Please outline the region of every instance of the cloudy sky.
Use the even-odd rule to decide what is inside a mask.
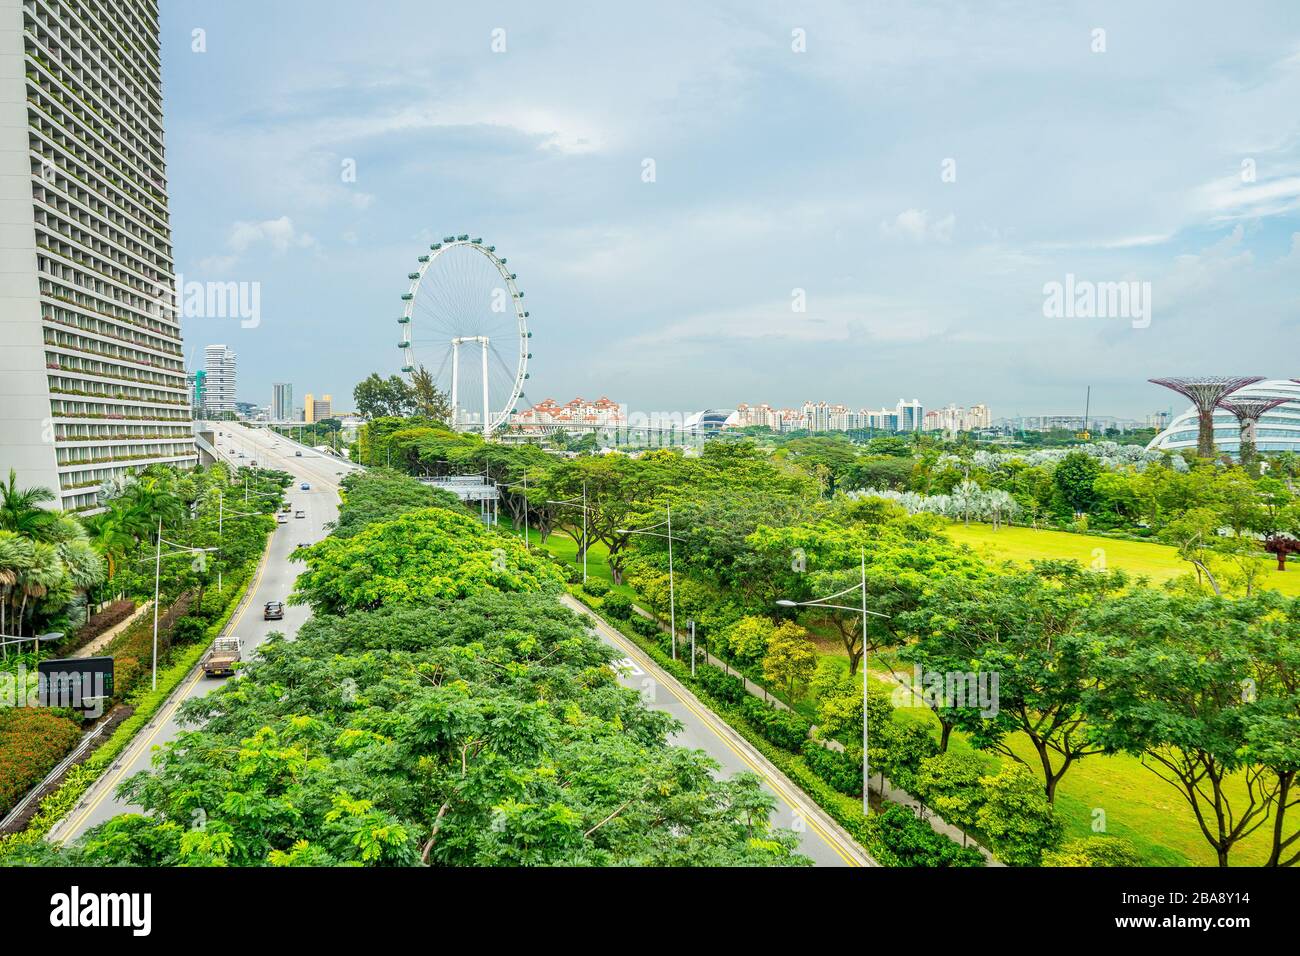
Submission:
[[[187,280],[260,282],[261,324],[249,329],[230,319],[187,319],[187,353],[223,341],[239,351],[239,399],[268,404],[273,380],[351,404],[351,387],[372,370],[398,370],[397,325],[407,273],[432,239],[464,231],[494,243],[518,273],[535,329],[529,399],[608,396],[645,412],[822,399],[870,408],[918,397],[929,406],[986,401],[996,415],[1079,413],[1089,384],[1095,413],[1138,416],[1182,403],[1145,379],[1196,372],[1300,376],[1295,347],[1300,315],[1300,3],[1278,2],[954,3],[890,2],[447,3],[337,0],[163,0],[162,19],[169,175],[178,269]],[[1045,316],[1045,287],[1075,283],[1132,282],[1150,290],[1149,316]]]

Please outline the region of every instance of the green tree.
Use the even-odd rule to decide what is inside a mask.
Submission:
[[[766,651],[762,659],[762,668],[765,679],[776,686],[784,688],[791,699],[797,699],[799,689],[811,680],[816,670],[818,656],[810,642],[808,634],[805,630],[792,622],[785,622],[775,628],[768,639]]]
[[[370,420],[383,417],[405,418],[413,414],[416,407],[416,397],[411,385],[397,375],[391,375],[385,380],[377,373],[372,373],[354,388],[353,397],[359,414]]]
[[[963,699],[943,699],[938,705],[942,718],[971,733],[972,743],[1016,762],[1023,762],[1012,742],[1012,734],[1023,734],[1035,751],[1047,800],[1053,802],[1060,780],[1075,762],[1104,748],[1089,739],[1083,704],[1098,687],[1095,644],[1081,627],[1090,608],[1113,601],[1129,582],[1121,572],[1092,572],[1070,562],[1035,562],[1033,571],[1005,575],[993,587],[982,581],[954,577],[937,580],[925,593],[918,609],[903,620],[920,637],[899,655],[929,672],[946,675],[973,672],[976,688],[986,687],[992,700],[984,701],[969,693],[970,681],[962,680]]]
[[[488,590],[511,591],[558,591],[563,581],[551,562],[524,549],[517,539],[497,534],[472,517],[444,509],[432,508],[407,512],[389,521],[372,523],[348,539],[331,537],[298,553],[308,564],[289,600],[293,603],[307,603],[318,613],[341,613],[390,605],[425,604],[441,599],[465,597]]]
[[[1044,852],[1058,845],[1062,828],[1034,775],[1024,765],[1009,763],[998,772],[981,778],[986,798],[976,815],[979,830],[987,835],[998,858],[1012,866],[1039,866]]]
[[[1097,459],[1082,452],[1071,452],[1064,457],[1053,472],[1053,482],[1060,501],[1073,513],[1089,513],[1097,503],[1097,494],[1094,485],[1101,472],[1101,466]]]
[[[1183,795],[1221,866],[1226,866],[1233,846],[1267,822],[1278,784],[1266,766],[1253,762],[1251,741],[1260,741],[1277,729],[1258,702],[1259,678],[1257,658],[1259,619],[1270,611],[1271,598],[1230,601],[1139,590],[1091,613],[1087,630],[1103,651],[1093,665],[1105,688],[1089,696],[1088,711],[1091,734],[1109,752],[1123,751],[1143,756],[1143,765]]]

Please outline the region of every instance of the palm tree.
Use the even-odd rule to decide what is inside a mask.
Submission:
[[[22,603],[16,614],[17,636],[22,636],[23,624],[29,599],[43,599],[60,586],[65,586],[67,582],[67,575],[56,545],[43,542],[32,542],[33,558],[31,565],[20,574],[17,588],[22,595]]]
[[[11,531],[0,529],[0,636],[7,633],[7,611],[13,591],[34,561],[34,547],[31,541]],[[7,647],[4,654],[7,658]]]
[[[0,483],[0,528],[33,538],[38,537],[43,526],[50,520],[54,513],[39,505],[56,500],[52,490],[42,487],[23,489],[17,487],[16,469],[10,468],[7,486]]]
[[[138,542],[145,529],[115,501],[109,503],[104,511],[91,517],[87,522],[91,544],[106,562],[106,581],[111,584],[117,572],[118,565]]]
[[[49,524],[64,572],[65,581],[89,602],[89,591],[103,583],[105,577],[103,560],[90,543],[86,529],[78,519],[67,515],[60,515]]]

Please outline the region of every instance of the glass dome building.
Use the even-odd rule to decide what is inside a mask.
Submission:
[[[1276,453],[1286,451],[1300,452],[1300,383],[1290,380],[1264,380],[1244,387],[1231,394],[1236,398],[1285,398],[1286,403],[1264,413],[1259,421],[1257,433],[1257,450],[1262,453]],[[1186,411],[1175,417],[1166,429],[1154,438],[1147,447],[1155,450],[1179,452],[1185,449],[1195,452],[1197,447],[1198,417],[1195,407],[1189,407]],[[1228,409],[1218,408],[1214,414],[1214,439],[1219,452],[1239,456],[1241,430],[1237,417]]]
[[[738,411],[726,409],[708,409],[688,416],[685,420],[683,426],[683,431],[704,434],[715,434],[727,427],[735,427],[739,425],[740,418]]]

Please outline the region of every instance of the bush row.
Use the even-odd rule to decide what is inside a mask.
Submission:
[[[48,709],[17,707],[0,709],[0,816],[4,815],[66,755],[80,738],[81,731],[79,723]]]
[[[856,768],[857,778],[856,799],[827,781],[827,776],[836,777],[842,785],[851,777],[845,764],[852,756],[829,751],[807,738],[809,728],[804,717],[768,706],[744,691],[741,681],[710,666],[698,668],[693,679],[688,666],[671,659],[662,646],[668,639],[652,620],[654,635],[643,634],[636,622],[647,620],[636,615],[621,630],[664,669],[692,691],[833,818],[883,866],[983,867],[984,859],[975,848],[964,848],[938,833],[905,808],[894,806],[887,822],[882,814],[864,817],[861,804],[860,763]],[[816,747],[820,770],[815,770],[807,755]],[[793,747],[782,746],[773,741],[769,734],[793,742]],[[797,737],[801,721],[803,734]],[[714,688],[724,689],[721,695]]]
[[[19,833],[0,837],[0,859],[9,849],[38,842],[71,811],[80,799],[149,722],[206,653],[209,642],[221,633],[244,598],[257,565],[252,563],[233,574],[231,581],[230,598],[202,634],[203,639],[188,646],[176,648],[165,668],[160,664],[157,689],[152,691],[150,684],[137,681],[128,701],[134,708],[132,715],[115,729],[110,737],[82,763],[71,768],[58,788],[44,798],[26,828]],[[43,772],[19,793],[19,797],[38,782],[76,743],[81,733],[79,727],[76,735]],[[152,637],[152,616],[148,616],[150,641]],[[123,690],[115,685],[115,693],[127,697]],[[162,632],[162,619],[160,619],[160,641]],[[0,767],[6,766],[1,756]]]
[[[80,626],[70,640],[59,647],[59,654],[65,656],[85,646],[126,620],[135,612],[136,606],[134,601],[127,599],[112,602],[90,616],[85,623]]]

